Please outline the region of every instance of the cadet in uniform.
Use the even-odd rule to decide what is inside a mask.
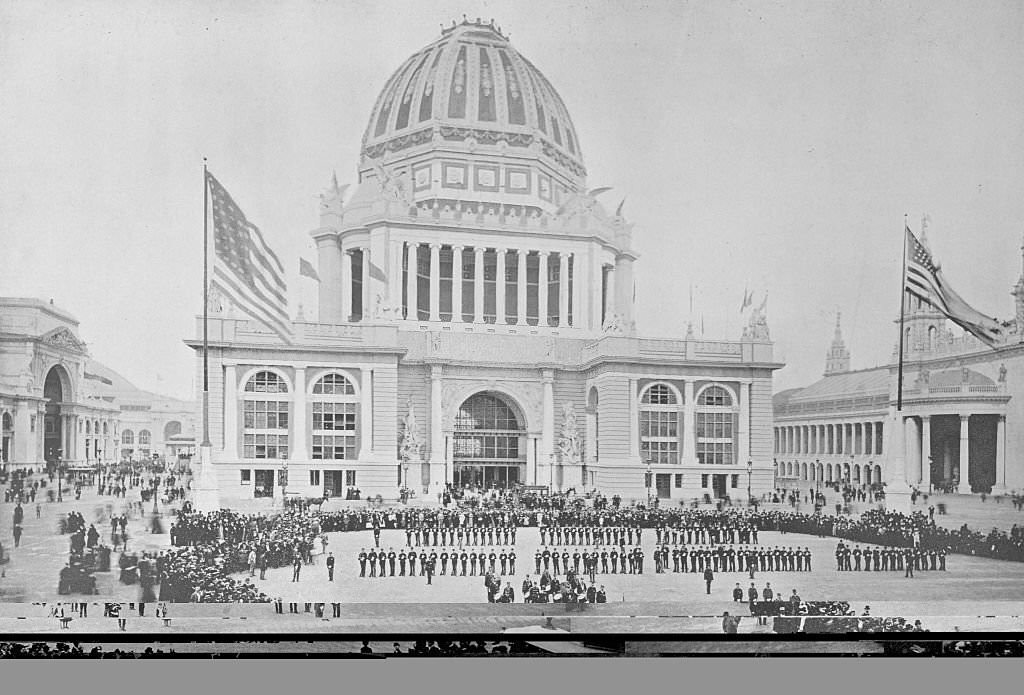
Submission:
[[[370,573],[370,577],[376,577],[377,569],[377,554],[375,550],[371,549],[371,550],[367,556],[367,559],[369,563]]]
[[[364,547],[359,554],[358,559],[360,567],[360,577],[366,577],[366,564],[368,557]]]

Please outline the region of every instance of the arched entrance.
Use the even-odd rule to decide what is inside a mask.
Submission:
[[[514,408],[500,395],[485,392],[472,395],[460,407],[455,420],[452,448],[453,474],[453,484],[459,487],[470,487],[486,489],[509,487],[525,479],[526,430],[522,419]]]
[[[44,384],[44,398],[46,402],[44,420],[44,457],[48,463],[56,461],[59,456],[66,459],[70,457],[71,453],[65,445],[65,430],[63,423],[62,405],[70,394],[68,375],[61,366],[55,365],[48,371]]]

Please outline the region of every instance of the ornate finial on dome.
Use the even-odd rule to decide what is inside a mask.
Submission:
[[[464,12],[463,17],[463,19],[462,24],[465,25],[469,24],[469,22],[467,18],[467,16]]]

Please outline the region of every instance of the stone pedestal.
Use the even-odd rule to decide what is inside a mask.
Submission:
[[[216,472],[213,467],[212,458],[212,447],[203,445],[200,449],[200,467],[198,480],[194,482],[192,487],[194,507],[199,513],[220,510],[219,491]]]

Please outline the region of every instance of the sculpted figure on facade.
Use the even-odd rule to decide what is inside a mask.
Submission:
[[[606,318],[603,326],[602,327],[603,332],[610,335],[623,335],[625,332],[621,316],[616,313],[611,313]]]
[[[999,368],[998,375],[998,383],[1005,383],[1006,381],[1007,369],[1004,363],[1001,363]]]
[[[747,335],[749,340],[764,340],[766,341],[770,339],[766,318],[767,295],[766,295],[760,306],[752,310],[749,322]]]
[[[402,174],[396,175],[388,171],[381,164],[377,163],[374,166],[377,176],[378,183],[380,187],[380,194],[383,199],[389,202],[398,202],[411,206],[413,203],[413,198],[406,179]]]
[[[572,402],[568,402],[563,405],[562,423],[557,445],[561,464],[566,465],[575,465],[581,462],[581,451],[577,418]]]
[[[422,452],[425,446],[420,437],[412,400],[407,400],[407,414],[403,417],[402,426],[401,438],[399,447],[400,451],[400,457],[403,463],[418,462],[422,460]]]

